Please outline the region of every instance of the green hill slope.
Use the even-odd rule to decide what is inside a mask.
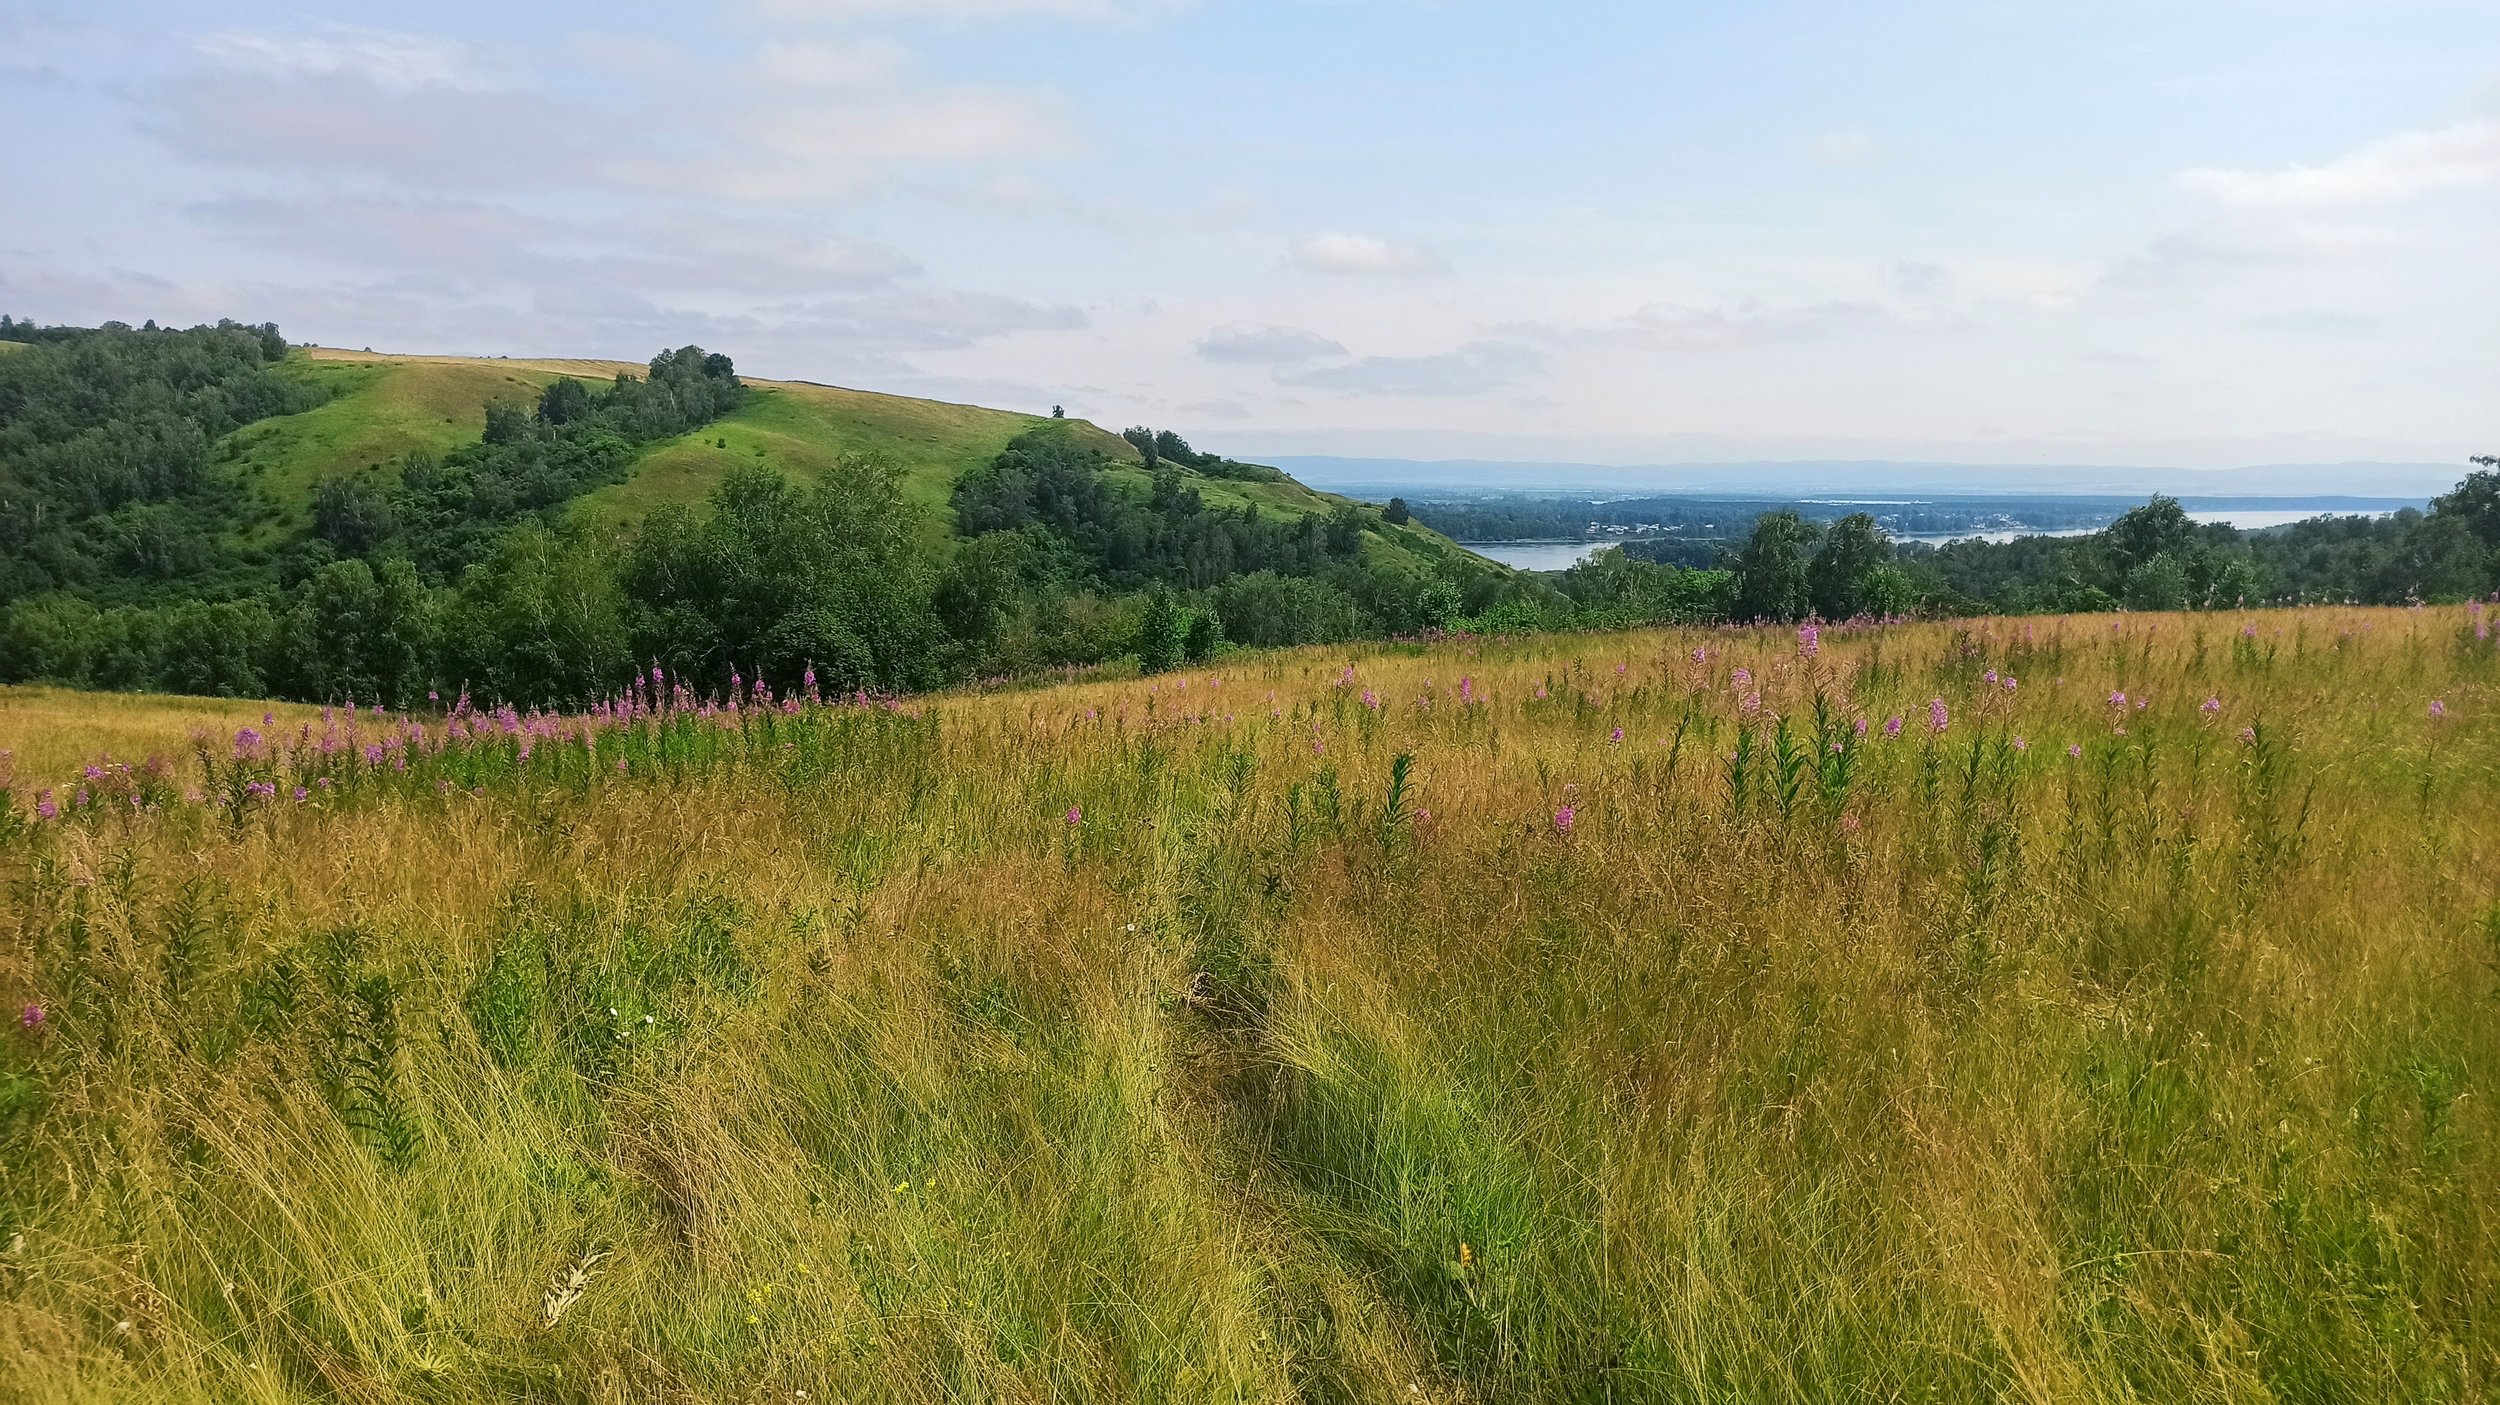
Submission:
[[[738,411],[695,432],[652,447],[624,481],[593,491],[572,504],[576,516],[624,525],[665,504],[702,502],[732,466],[760,461],[809,484],[845,455],[873,453],[901,468],[905,498],[935,516],[936,536],[952,523],[948,499],[959,476],[994,459],[1017,435],[1055,423],[1115,461],[1114,479],[1141,495],[1151,484],[1136,449],[1118,435],[1083,420],[1056,421],[1035,415],[802,382],[748,379],[750,394]],[[490,402],[533,402],[544,387],[565,375],[594,382],[644,371],[639,364],[596,360],[531,360],[384,354],[309,347],[290,362],[292,372],[331,391],[331,401],[307,413],[262,421],[228,437],[219,454],[242,468],[261,507],[254,538],[264,544],[305,531],[317,486],[331,477],[389,469],[410,452],[442,453],[478,438]],[[1264,512],[1291,517],[1327,514],[1351,501],[1292,481],[1253,482],[1182,471],[1210,507],[1260,506]],[[1438,560],[1471,554],[1430,530],[1412,525],[1379,533],[1366,550],[1389,559]]]

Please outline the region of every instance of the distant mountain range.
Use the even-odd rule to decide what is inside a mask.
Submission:
[[[2328,508],[2360,508],[2418,503],[2452,488],[2470,471],[2464,464],[2362,462],[2264,465],[2227,469],[2006,465],[1881,461],[1796,461],[1701,463],[1641,466],[1471,460],[1426,461],[1322,456],[1272,456],[1267,460],[1314,488],[1370,498],[1393,494],[1456,497],[1491,495],[1739,493],[1750,497],[1887,496],[1905,495],[2142,496],[2160,492],[2180,497]]]

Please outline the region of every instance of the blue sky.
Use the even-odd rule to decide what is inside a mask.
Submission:
[[[730,351],[749,371],[1168,426],[1228,451],[1637,462],[1822,457],[2197,465],[2360,459],[2453,461],[2500,445],[2500,11],[2490,0],[2191,0],[1496,4],[1433,0],[721,0],[713,4],[0,4],[0,309],[49,321],[275,319],[297,338],[383,349],[637,358],[687,340]]]

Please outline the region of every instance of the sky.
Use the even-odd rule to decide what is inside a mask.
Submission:
[[[0,1],[0,310],[48,322],[274,320],[294,339],[395,351],[637,359],[688,341],[731,353],[745,372],[1166,427],[1223,452],[1644,463],[1810,458],[2193,466],[2361,461],[2453,462],[2500,450],[2500,12],[2493,0],[1538,0],[770,0],[297,4]]]

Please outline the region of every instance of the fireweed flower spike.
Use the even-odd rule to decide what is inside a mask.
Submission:
[[[1931,698],[1929,709],[1929,720],[1932,733],[1940,734],[1946,731],[1949,723],[1949,715],[1945,702],[1940,698]]]
[[[2434,720],[2444,718],[2446,710],[2443,700],[2434,699],[2429,702],[2428,715]]]
[[[1073,828],[1081,825],[1083,820],[1081,807],[1071,804],[1066,813],[1066,824]]]
[[[1576,820],[1576,812],[1574,807],[1567,802],[1556,810],[1553,819],[1554,827],[1558,833],[1566,835],[1572,833]]]
[[[1897,739],[1901,736],[1904,725],[1904,718],[1899,715],[1894,715],[1885,722],[1883,729],[1884,735],[1887,740]]]
[[[24,1006],[20,1018],[21,1026],[28,1031],[38,1030],[46,1023],[48,1015],[44,1005],[30,1002]]]

